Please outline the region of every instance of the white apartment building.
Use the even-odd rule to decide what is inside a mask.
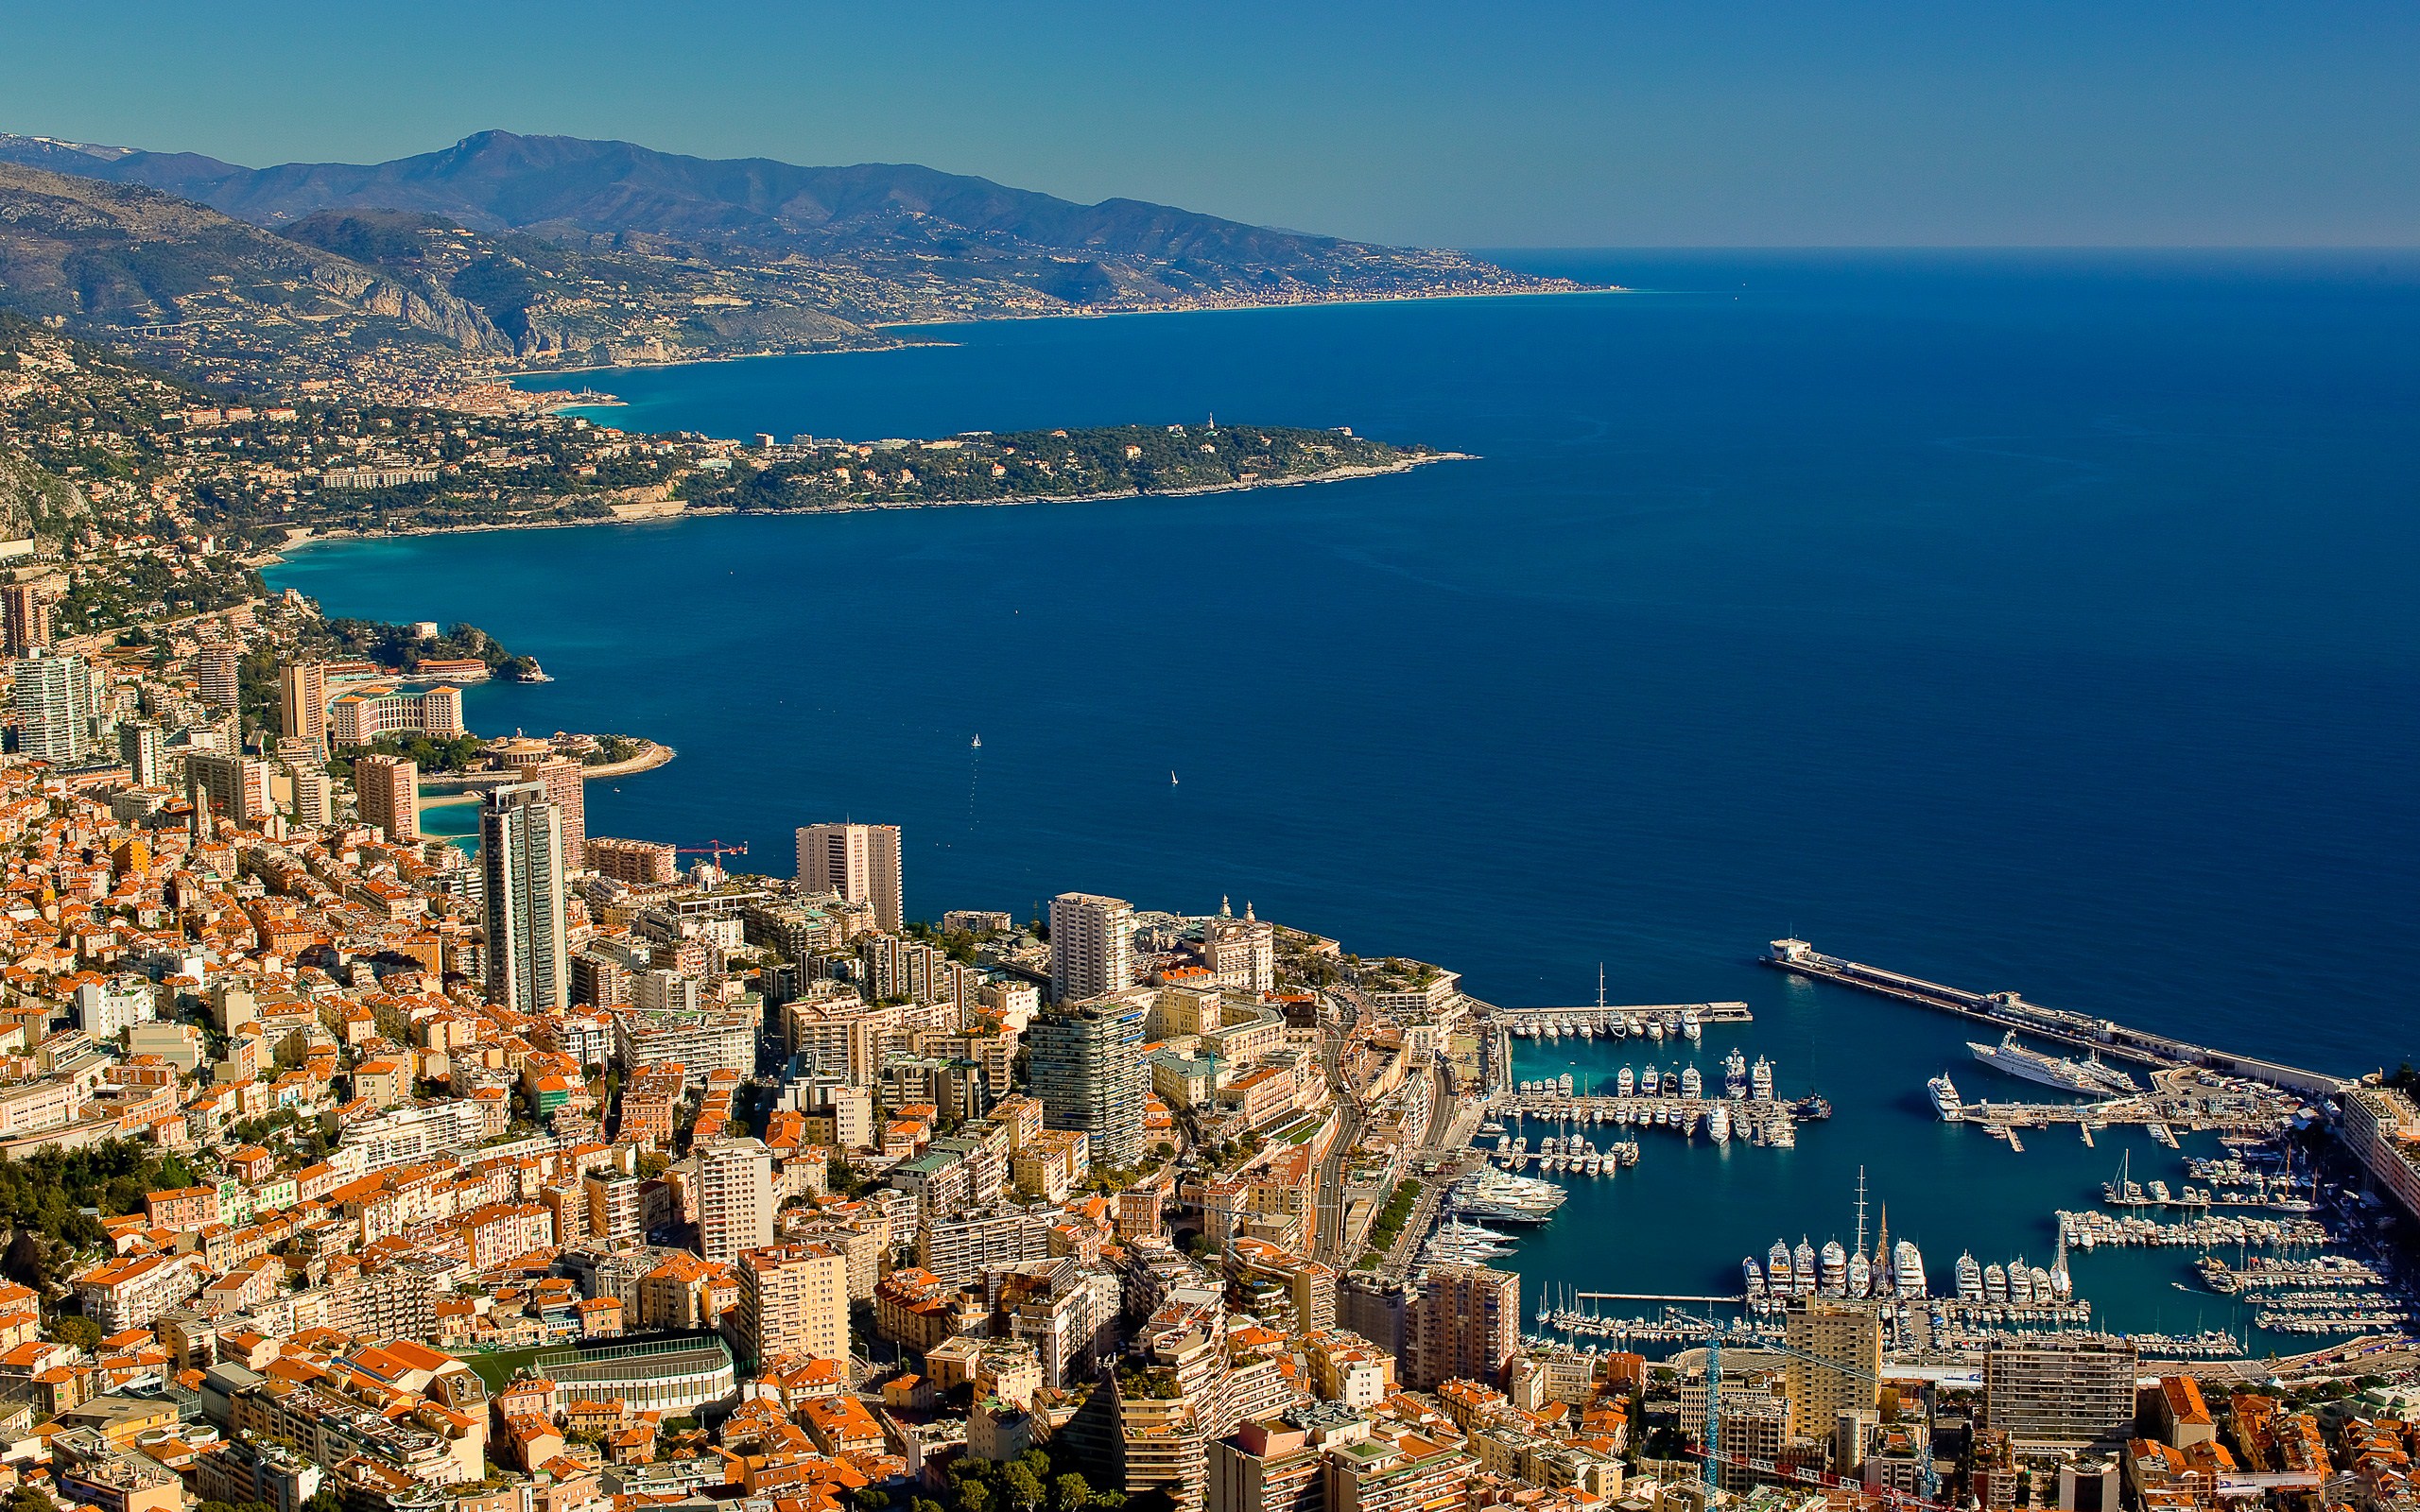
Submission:
[[[716,1141],[700,1153],[698,1189],[700,1247],[707,1261],[729,1263],[745,1252],[768,1246],[773,1242],[777,1201],[773,1178],[771,1151],[759,1140],[751,1138]]]
[[[1134,925],[1132,904],[1124,900],[1073,892],[1057,895],[1050,903],[1052,992],[1055,1002],[1073,1002],[1132,987]]]

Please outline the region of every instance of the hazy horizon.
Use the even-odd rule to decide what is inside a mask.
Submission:
[[[1227,6],[1213,20],[1088,4],[878,10],[715,2],[666,14],[622,2],[481,9],[443,0],[408,10],[275,4],[230,15],[161,7],[101,12],[0,3],[15,53],[0,129],[271,165],[287,162],[373,162],[437,150],[481,129],[616,139],[705,158],[764,157],[802,163],[916,163],[1085,202],[1125,197],[1297,230],[1397,244],[1502,248],[2049,249],[2420,247],[2419,10],[2372,0],[2283,12],[2238,0],[2203,7],[1985,4],[1948,10],[1868,0],[1816,11],[1765,1],[1708,13],[1666,7],[1529,6],[1516,23],[1446,5]]]

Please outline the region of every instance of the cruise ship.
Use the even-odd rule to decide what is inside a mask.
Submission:
[[[1996,1046],[1969,1041],[1969,1049],[1979,1062],[2025,1080],[2072,1093],[2094,1097],[2124,1096],[2141,1091],[2140,1085],[2131,1074],[2105,1064],[2090,1054],[2083,1060],[2054,1057],[2019,1043],[2013,1030]]]
[[[1945,1121],[1957,1119],[1962,1109],[1962,1098],[1946,1072],[1945,1073],[1927,1082],[1927,1090],[1932,1105],[1940,1118]]]

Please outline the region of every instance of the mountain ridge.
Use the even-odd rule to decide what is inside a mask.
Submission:
[[[390,398],[444,392],[502,365],[573,367],[897,345],[880,327],[1000,318],[1575,288],[1513,273],[1459,252],[1401,249],[1244,223],[1133,198],[1087,204],[909,163],[806,168],[768,158],[704,160],[621,142],[483,131],[436,151],[372,164],[289,163],[256,170],[200,155],[0,134],[0,304],[133,341],[145,356],[224,384],[308,379],[372,383]]]

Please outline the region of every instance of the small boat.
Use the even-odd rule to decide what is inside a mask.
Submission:
[[[1176,773],[1172,769],[1169,775],[1170,786],[1179,785],[1179,781]]]

